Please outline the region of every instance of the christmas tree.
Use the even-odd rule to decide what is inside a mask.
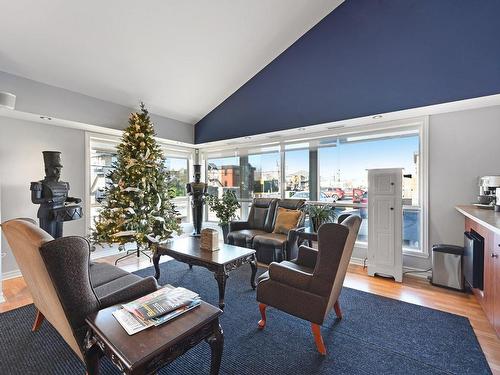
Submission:
[[[170,237],[175,232],[180,234],[181,230],[177,219],[178,213],[172,203],[172,199],[175,195],[175,188],[171,177],[165,166],[165,160],[160,147],[154,138],[155,134],[148,112],[141,102],[141,111],[137,113],[132,113],[129,119],[129,124],[123,133],[122,140],[118,148],[118,157],[113,169],[107,176],[111,181],[106,187],[103,207],[95,221],[95,229],[92,233],[92,241],[97,244],[126,243],[135,242],[139,248],[145,248],[148,242],[161,242]]]

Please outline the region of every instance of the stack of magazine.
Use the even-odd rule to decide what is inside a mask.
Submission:
[[[130,336],[134,334],[150,327],[160,325],[177,317],[185,312],[190,310],[200,305],[201,300],[198,294],[182,287],[175,287],[167,285],[156,291],[131,302],[122,305],[123,308],[113,312],[113,315]]]

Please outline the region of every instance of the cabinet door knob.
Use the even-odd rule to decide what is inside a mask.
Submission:
[[[390,210],[394,210],[393,206],[392,208],[391,206]]]
[[[492,253],[491,256],[493,258],[498,258],[498,254],[494,253]]]

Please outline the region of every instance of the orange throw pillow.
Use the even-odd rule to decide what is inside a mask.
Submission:
[[[279,207],[273,233],[280,234],[288,234],[289,231],[297,226],[301,215],[301,211],[297,210],[291,210]]]

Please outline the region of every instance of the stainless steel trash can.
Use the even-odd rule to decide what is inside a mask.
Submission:
[[[432,246],[432,276],[431,283],[434,285],[464,291],[464,284],[463,261],[464,248],[460,246],[442,244],[438,244]]]

